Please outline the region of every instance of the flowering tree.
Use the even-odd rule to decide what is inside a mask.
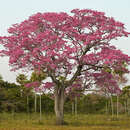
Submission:
[[[63,12],[59,13],[38,13],[30,17],[26,20],[19,24],[15,24],[8,29],[9,36],[5,36],[0,38],[0,43],[6,48],[3,50],[1,50],[1,56],[9,56],[9,63],[13,68],[13,70],[21,69],[35,70],[44,71],[51,80],[50,82],[44,83],[43,87],[49,88],[53,88],[54,92],[55,104],[55,109],[57,124],[63,124],[63,108],[66,95],[67,91],[75,82],[78,78],[83,83],[79,86],[84,88],[82,89],[88,88],[91,82],[95,83],[101,86],[101,87],[105,85],[110,90],[115,91],[119,91],[117,84],[115,79],[114,81],[113,74],[105,69],[116,70],[120,69],[123,71],[128,71],[121,65],[124,63],[129,65],[129,59],[128,55],[123,54],[120,50],[110,44],[112,39],[116,39],[123,36],[128,37],[129,33],[125,31],[124,25],[120,22],[114,20],[114,18],[105,16],[103,12],[85,9],[81,10],[75,9],[71,11],[72,15]],[[62,80],[58,79],[62,76]]]

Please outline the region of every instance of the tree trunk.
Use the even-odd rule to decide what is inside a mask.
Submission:
[[[40,106],[39,104],[40,110],[40,123],[42,119],[42,107],[41,100],[41,96],[42,94],[40,92],[40,103],[39,101]]]
[[[108,105],[106,101],[106,116],[108,113]]]
[[[117,94],[117,117],[118,119],[119,111],[119,98]]]
[[[112,118],[114,115],[114,111],[113,104],[112,95],[110,99],[111,99],[111,108]]]
[[[29,113],[29,96],[27,94],[27,113]]]
[[[35,98],[34,102],[35,106],[35,114],[37,111],[37,96],[35,92]]]
[[[56,120],[56,124],[59,125],[63,125],[64,123],[64,88],[60,87],[61,88],[56,88],[55,91],[55,108]]]
[[[72,101],[72,116],[74,113],[74,101]]]
[[[125,113],[127,116],[127,103],[128,102],[124,101]]]
[[[75,115],[77,115],[77,95],[75,98]]]

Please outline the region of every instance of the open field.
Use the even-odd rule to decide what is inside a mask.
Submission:
[[[56,126],[55,123],[55,116],[53,115],[43,115],[42,117],[42,121],[39,121],[39,115],[37,114],[25,115],[27,114],[16,114],[12,115],[12,114],[11,114],[4,113],[0,114],[0,130],[130,130],[130,117],[124,115],[120,115],[118,119],[115,117],[112,118],[111,116],[103,115],[76,115],[78,116],[65,115],[65,120],[67,123],[66,125],[62,126]]]

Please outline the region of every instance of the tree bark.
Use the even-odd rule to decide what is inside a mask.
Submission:
[[[119,111],[119,98],[117,94],[117,117],[118,119]]]
[[[27,113],[29,113],[29,96],[27,94]]]
[[[37,111],[37,96],[35,92],[35,98],[34,102],[35,106],[35,114]]]
[[[42,119],[42,105],[41,96],[42,94],[40,92],[40,101],[39,99],[40,103],[39,101],[40,113],[40,123]]]
[[[125,113],[127,116],[127,103],[128,102],[124,101]]]
[[[74,101],[72,101],[72,116],[74,113]]]
[[[106,116],[108,113],[108,105],[106,101]]]
[[[56,124],[59,125],[63,125],[64,123],[64,88],[62,87],[58,88],[58,86],[55,90],[55,108],[56,120]]]
[[[110,99],[111,99],[111,108],[112,118],[114,115],[114,111],[113,104],[112,95]]]
[[[75,115],[77,115],[77,95],[75,98]]]

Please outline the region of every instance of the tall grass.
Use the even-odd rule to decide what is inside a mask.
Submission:
[[[116,116],[112,117],[107,115],[79,115],[73,116],[69,114],[65,114],[64,120],[68,123],[64,126],[56,126],[55,123],[55,116],[52,114],[43,114],[42,116],[42,120],[39,119],[39,115],[38,113],[33,114],[17,113],[12,114],[14,115],[7,113],[0,113],[0,130],[130,130],[130,117],[123,115],[119,115],[119,117],[117,119]]]

